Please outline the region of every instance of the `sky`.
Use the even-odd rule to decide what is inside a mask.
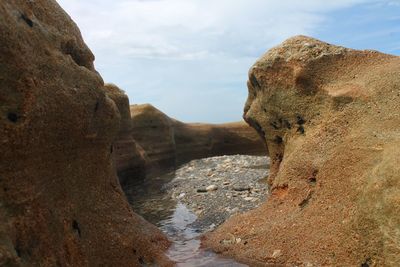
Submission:
[[[86,42],[96,57],[95,66],[106,82],[116,84],[128,94],[131,104],[151,103],[171,117],[187,122],[198,122],[221,123],[241,120],[247,93],[246,83],[248,70],[256,60],[270,48],[295,35],[308,35],[327,42],[357,49],[372,49],[392,54],[400,55],[400,0],[223,0],[57,0],[78,25]]]

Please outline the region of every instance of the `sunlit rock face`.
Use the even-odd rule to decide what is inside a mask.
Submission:
[[[156,108],[149,104],[133,105],[130,107],[132,119],[132,135],[137,142],[143,149],[146,153],[148,170],[159,170],[172,169],[179,165],[194,159],[223,155],[242,154],[256,155],[259,154],[266,154],[266,148],[255,130],[250,127],[244,122],[240,122],[221,124],[189,123],[184,123],[171,118]]]
[[[168,241],[157,229],[132,212],[121,190],[113,164],[113,143],[119,130],[121,116],[116,105],[105,93],[102,79],[93,67],[94,57],[83,41],[77,27],[54,0],[12,0],[0,2],[0,179],[0,266],[138,266],[148,263],[167,264],[161,250],[168,246]]]
[[[331,45],[308,37],[296,36],[271,49],[250,68],[248,84],[249,92],[244,115],[245,120],[257,130],[267,144],[272,162],[269,180],[271,193],[267,203],[253,211],[233,218],[207,237],[205,243],[219,251],[254,265],[267,263],[302,266],[397,266],[400,262],[400,189],[400,58],[373,51],[359,51]],[[230,234],[242,239],[240,243],[227,246],[223,242]]]

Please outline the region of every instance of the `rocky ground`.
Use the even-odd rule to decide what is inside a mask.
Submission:
[[[264,201],[267,195],[267,186],[265,180],[268,173],[269,162],[269,158],[258,156],[232,155],[234,156],[223,156],[194,160],[178,169],[175,174],[175,178],[171,182],[164,186],[164,190],[172,192],[172,198],[184,204],[196,214],[199,218],[191,225],[200,231],[210,230],[219,225],[232,215],[255,208]]]

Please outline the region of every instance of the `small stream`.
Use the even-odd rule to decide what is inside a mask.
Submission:
[[[176,172],[171,172],[167,174],[155,177],[149,177],[142,181],[136,181],[123,187],[130,203],[135,211],[147,220],[160,228],[168,237],[173,242],[167,253],[167,257],[176,262],[178,267],[191,266],[205,266],[209,267],[216,266],[227,266],[231,267],[242,266],[248,266],[234,261],[233,259],[225,258],[211,251],[201,247],[200,236],[204,233],[205,229],[194,223],[198,218],[196,214],[189,209],[184,203],[173,197],[169,187],[176,178]]]
[[[168,219],[160,221],[158,225],[162,231],[164,231],[173,243],[173,244],[167,252],[167,256],[172,260],[176,262],[178,267],[207,266],[207,267],[218,266],[230,266],[234,267],[239,266],[248,266],[243,264],[238,263],[231,259],[225,258],[211,251],[200,248],[200,242],[199,238],[201,234],[198,230],[191,227],[190,226],[198,217],[192,212],[182,203],[178,203],[173,214]]]

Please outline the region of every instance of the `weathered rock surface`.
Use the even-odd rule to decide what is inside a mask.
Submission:
[[[186,123],[185,123],[174,121],[173,125],[176,149],[176,160],[178,165],[189,161],[195,159],[217,156],[238,154],[251,155],[259,155],[265,153],[266,146],[265,145],[255,131],[244,122],[237,122],[221,124]]]
[[[143,149],[136,143],[131,134],[132,128],[132,122],[130,113],[129,100],[127,95],[123,91],[113,84],[106,84],[105,89],[107,94],[116,104],[121,116],[121,121],[119,131],[113,145],[113,151],[117,171],[120,182],[123,184],[129,179],[140,179],[145,177],[146,171],[146,159],[147,157]]]
[[[175,166],[175,144],[172,120],[165,114],[160,111],[149,104],[142,105],[130,105],[130,111],[132,119],[132,135],[135,140],[144,150],[148,158],[147,163],[147,169],[160,169],[158,170],[173,169]]]
[[[299,36],[290,39],[269,51],[256,62],[249,72],[249,96],[245,108],[244,118],[264,136],[268,146],[272,166],[270,172],[271,195],[266,203],[256,210],[232,218],[205,239],[205,243],[220,252],[231,256],[255,266],[269,264],[281,264],[287,266],[399,266],[400,259],[400,142],[400,58],[373,51],[357,51],[327,44],[311,38]],[[225,245],[222,241],[232,235],[243,240],[240,244]]]
[[[168,241],[157,229],[132,212],[121,190],[112,161],[113,155],[111,146],[118,131],[120,116],[115,104],[104,92],[102,79],[93,67],[93,56],[82,40],[79,30],[64,11],[52,0],[12,0],[0,2],[0,202],[0,266],[139,266],[146,263],[168,264],[161,250],[168,246]]]
[[[258,155],[265,152],[265,146],[256,131],[243,122],[220,124],[183,123],[169,117],[148,103],[143,105],[131,105],[131,113],[133,124],[132,134],[135,139],[145,151],[149,159],[148,164],[150,169],[162,169],[174,167],[194,159],[216,156],[220,155],[243,154]]]

